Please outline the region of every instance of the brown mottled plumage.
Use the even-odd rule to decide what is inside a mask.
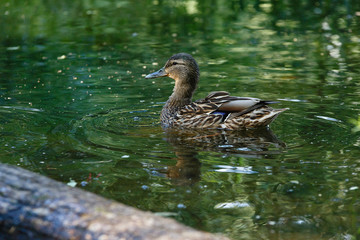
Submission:
[[[164,106],[161,113],[161,122],[164,126],[169,127],[196,128],[215,128],[226,129],[255,128],[266,126],[270,124],[279,114],[288,109],[273,109],[267,105],[276,102],[264,101],[256,98],[240,97],[230,96],[228,92],[220,91],[210,93],[206,98],[192,102],[192,97],[197,85],[199,78],[199,69],[197,63],[190,54],[180,53],[172,56],[160,70],[146,76],[147,79],[167,76],[175,80],[175,86],[172,94]]]

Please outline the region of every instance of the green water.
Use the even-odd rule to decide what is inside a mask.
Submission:
[[[355,239],[360,237],[360,117],[360,2],[355,0],[339,1],[215,1],[113,1],[109,0],[79,1],[13,1],[3,0],[0,4],[0,154],[1,162],[20,166],[58,180],[135,207],[175,219],[194,228],[216,233],[222,233],[234,239]],[[192,53],[200,65],[201,79],[194,99],[204,98],[210,91],[225,90],[236,96],[248,96],[281,101],[277,106],[291,108],[279,116],[268,131],[223,132],[219,131],[175,131],[162,129],[158,119],[163,104],[171,93],[174,82],[167,78],[145,80],[145,75],[160,68],[171,55],[178,52]]]

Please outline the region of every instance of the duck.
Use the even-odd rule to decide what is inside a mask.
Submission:
[[[250,129],[266,127],[276,119],[278,115],[289,108],[273,109],[268,105],[278,103],[277,101],[268,101],[257,98],[231,96],[227,91],[215,91],[210,93],[205,98],[193,102],[192,98],[198,84],[200,75],[199,67],[193,56],[187,53],[177,53],[169,58],[163,67],[157,71],[149,74],[144,77],[150,79],[164,77],[168,77],[175,80],[175,84],[172,94],[166,102],[162,109],[160,117],[161,125],[166,128],[201,129],[223,129],[227,130],[246,129]]]

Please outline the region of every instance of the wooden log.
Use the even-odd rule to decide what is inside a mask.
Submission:
[[[18,167],[0,164],[0,239],[69,239],[73,240],[82,239],[86,240],[97,239],[101,240],[136,239],[170,239],[174,240],[179,239],[200,240],[228,239],[224,237],[199,231],[183,225],[174,220],[157,216],[152,213],[139,210],[114,201],[105,199],[92,193],[76,188],[72,188],[64,184]]]

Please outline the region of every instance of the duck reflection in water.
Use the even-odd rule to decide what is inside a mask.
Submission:
[[[177,158],[177,162],[175,166],[168,166],[166,175],[173,180],[174,184],[183,185],[188,185],[197,182],[201,179],[201,164],[197,156],[199,151],[208,151],[234,155],[238,157],[263,157],[264,155],[275,154],[280,154],[286,146],[283,142],[276,137],[269,128],[258,129],[254,130],[234,131],[230,131],[211,129],[204,130],[198,129],[183,129],[165,128],[166,141],[172,145]]]

